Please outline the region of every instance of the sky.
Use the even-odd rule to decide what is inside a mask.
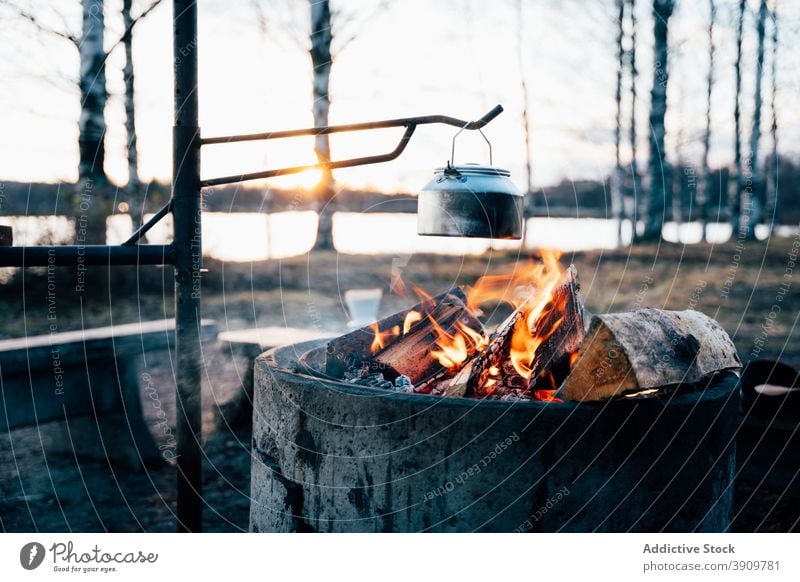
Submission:
[[[334,60],[331,84],[331,124],[346,123],[437,113],[472,120],[500,102],[506,111],[484,130],[493,145],[495,165],[508,168],[519,187],[525,184],[521,76],[527,81],[535,186],[545,187],[560,181],[603,178],[613,166],[614,90],[616,68],[613,0],[523,0],[522,40],[519,44],[516,0],[331,0],[339,19],[334,24]],[[200,124],[205,136],[311,127],[311,66],[308,51],[307,3],[303,0],[199,0]],[[32,26],[0,8],[0,24],[5,42],[0,44],[0,181],[73,181],[77,178],[78,52],[64,40],[37,32]],[[137,27],[134,39],[137,119],[141,178],[168,181],[171,169],[172,85],[171,2],[165,1]],[[672,21],[667,151],[670,159],[698,160],[705,106],[708,2],[681,0]],[[453,127],[431,126],[419,128],[405,154],[392,163],[336,171],[335,177],[342,185],[392,192],[414,192],[449,158]],[[800,0],[779,0],[780,30],[777,106],[780,150],[791,157],[800,154],[800,114],[795,106],[800,93]],[[266,143],[213,146],[203,149],[204,178],[314,162],[312,140],[301,138]],[[717,82],[713,102],[712,167],[730,163],[733,157],[734,0],[719,0]],[[117,184],[126,182],[122,54],[118,48],[108,60],[107,172]],[[639,160],[643,165],[647,154],[649,88],[652,78],[652,22],[647,1],[638,0]],[[369,155],[393,149],[400,132],[396,129],[332,137],[333,157]],[[80,30],[79,0],[14,0],[54,27]],[[755,47],[753,16],[749,13],[746,27],[743,113],[747,138],[752,117]],[[457,143],[456,162],[488,162],[485,144],[477,134],[462,134]],[[121,34],[120,0],[106,0],[107,47]],[[313,173],[269,181],[276,186],[312,186],[316,177]],[[766,76],[763,129],[771,124],[769,80]],[[762,142],[763,152],[772,148],[768,135]]]

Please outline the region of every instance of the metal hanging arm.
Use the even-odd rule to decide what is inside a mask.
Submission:
[[[461,130],[480,130],[504,110],[501,105],[497,105],[480,119],[473,121],[466,121],[443,115],[434,115],[394,119],[381,121],[333,126],[316,127],[303,129],[264,133],[224,136],[200,139],[200,145],[214,145],[250,141],[257,141],[360,131],[398,127],[405,127],[406,129],[394,151],[383,154],[300,166],[290,167],[231,176],[201,180],[201,186],[206,187],[274,177],[322,168],[334,169],[379,163],[394,160],[403,153],[418,125],[443,124],[457,127]]]
[[[209,145],[249,141],[257,141],[347,132],[408,126],[412,125],[443,124],[470,130],[481,129],[503,112],[503,107],[498,104],[481,118],[473,121],[467,121],[444,115],[435,115],[401,118],[379,121],[319,127],[271,132],[204,138],[200,139],[200,145]]]

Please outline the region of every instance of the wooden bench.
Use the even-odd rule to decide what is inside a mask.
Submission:
[[[254,365],[256,357],[265,351],[279,346],[332,337],[338,334],[334,332],[276,326],[224,332],[219,334],[219,341],[225,352],[247,358],[248,364],[242,379],[242,388],[238,394],[219,408],[217,421],[219,425],[233,427],[248,426],[252,420],[252,405],[254,381]]]
[[[65,433],[54,439],[50,450],[93,458],[106,459],[132,467],[136,467],[162,461],[175,454],[174,447],[160,452],[145,423],[140,397],[139,364],[145,352],[174,348],[175,321],[167,319],[4,340],[0,340],[0,431],[60,420]],[[202,335],[204,341],[214,341],[218,332],[215,322],[203,320]]]

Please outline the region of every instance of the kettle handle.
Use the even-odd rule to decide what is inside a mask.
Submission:
[[[451,156],[448,165],[455,165],[455,145],[456,139],[464,130],[469,128],[467,127],[474,122],[470,122],[466,124],[453,136],[451,148]],[[489,165],[493,166],[493,158],[492,145],[480,127],[474,129],[476,129],[487,143],[489,154]],[[500,112],[496,112],[492,117],[496,116]],[[486,115],[491,115],[495,110]],[[502,111],[501,107],[500,111]]]

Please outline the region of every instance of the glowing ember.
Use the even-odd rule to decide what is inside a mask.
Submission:
[[[533,390],[533,395],[536,400],[548,402],[563,402],[563,400],[555,396],[556,390]]]
[[[652,394],[657,392],[660,390],[657,388],[648,389],[642,390],[636,392],[625,394],[624,395],[625,398],[635,398]]]

